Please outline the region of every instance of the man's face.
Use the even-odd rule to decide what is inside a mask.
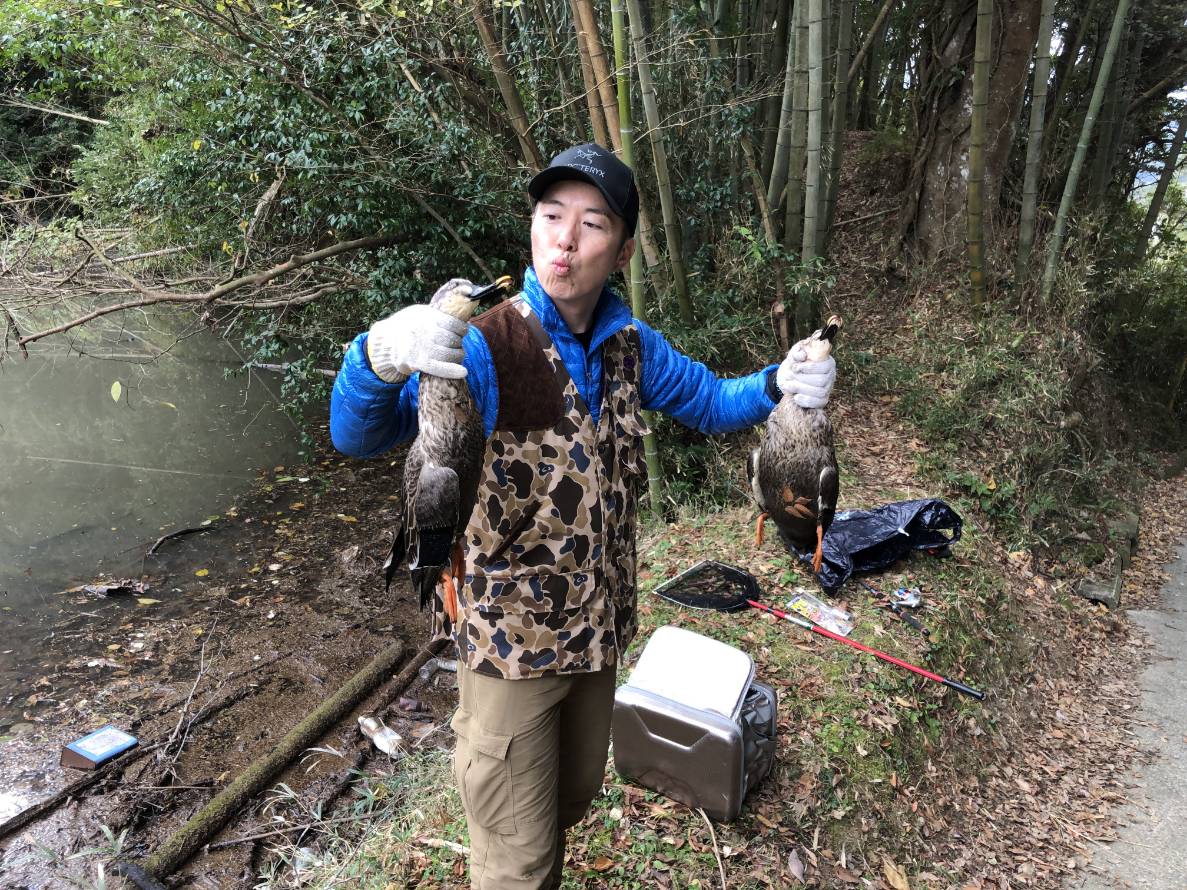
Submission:
[[[604,197],[595,186],[581,180],[562,180],[549,188],[537,204],[532,218],[531,233],[533,267],[541,284],[557,306],[592,311],[609,276],[626,265],[634,251],[634,239],[623,240],[624,221],[611,211]]]

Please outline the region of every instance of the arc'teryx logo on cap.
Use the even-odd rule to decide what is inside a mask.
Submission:
[[[587,173],[596,175],[602,178],[605,178],[605,172],[599,168],[584,164],[575,163],[570,165],[572,168],[581,170]]]
[[[593,142],[568,148],[554,157],[547,168],[537,173],[528,185],[528,194],[538,202],[552,184],[567,179],[583,179],[597,187],[606,200],[611,211],[625,221],[627,233],[634,233],[638,215],[638,194],[631,169],[606,148]]]

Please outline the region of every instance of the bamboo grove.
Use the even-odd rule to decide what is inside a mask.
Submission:
[[[692,332],[725,314],[775,319],[784,344],[819,320],[836,228],[861,221],[837,213],[847,156],[856,144],[896,201],[883,263],[889,271],[946,264],[971,303],[1008,299],[1039,313],[1057,304],[1081,270],[1140,270],[1175,248],[1186,206],[1175,180],[1187,105],[1177,92],[1187,81],[1187,28],[1181,4],[1163,0],[796,0],[530,0],[275,2],[212,0],[86,4],[61,0],[14,0],[0,11],[2,231],[60,218],[138,225],[146,249],[180,244],[237,275],[348,242],[383,245],[367,252],[337,252],[334,266],[304,268],[307,299],[293,313],[247,324],[262,355],[295,345],[322,357],[379,311],[423,297],[428,282],[521,266],[526,260],[524,181],[559,148],[587,139],[609,145],[635,166],[643,191],[638,255],[626,279],[634,309]],[[731,254],[749,250],[763,266],[762,288],[733,288],[724,278]],[[1149,301],[1140,295],[1116,310],[1140,314]]]

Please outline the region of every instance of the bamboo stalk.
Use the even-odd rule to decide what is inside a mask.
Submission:
[[[1044,305],[1049,302],[1062,249],[1068,220],[1096,120],[1124,26],[1131,0],[1118,0],[1108,41],[1087,111],[1081,129],[1078,143],[1066,181],[1054,228],[1048,244],[1047,255],[1041,286],[1040,297]]]
[[[795,83],[793,87],[793,113],[791,124],[787,194],[784,208],[785,216],[783,244],[786,250],[800,249],[803,230],[803,198],[806,151],[808,88],[808,0],[797,0],[795,26],[796,37],[795,58]]]
[[[821,253],[827,255],[839,191],[839,178],[847,128],[849,85],[849,64],[848,57],[850,52],[853,10],[853,0],[841,0],[839,12],[838,40],[832,108],[830,121],[831,147],[829,158],[829,171],[822,231],[820,237]]]
[[[817,256],[818,220],[820,200],[822,131],[823,117],[822,95],[823,91],[823,0],[808,0],[809,19],[808,62],[809,67],[808,90],[808,116],[804,205],[804,217],[801,256],[804,263],[809,262]]]
[[[980,305],[986,302],[984,243],[984,205],[983,198],[985,163],[985,142],[987,119],[993,17],[993,0],[978,0],[974,58],[971,122],[968,162],[968,182],[966,200],[966,227],[970,285],[974,304]]]
[[[609,147],[611,143],[603,111],[598,94],[596,80],[594,75],[585,31],[581,23],[581,17],[576,0],[569,1],[578,43],[578,53],[584,88],[584,98],[586,103],[594,139],[596,143]]]
[[[1024,278],[1033,247],[1037,212],[1038,181],[1041,163],[1043,142],[1043,124],[1050,71],[1050,52],[1055,0],[1042,0],[1037,42],[1035,67],[1025,168],[1022,205],[1020,215],[1019,241],[1015,275],[1016,281],[1021,282]]]
[[[793,11],[793,0],[779,0],[776,11],[775,32],[768,40],[764,53],[766,78],[771,87],[779,83],[781,77],[786,81],[786,57],[789,40],[789,20]],[[786,102],[783,98],[786,88],[778,96],[772,92],[764,100],[765,114],[762,121],[763,129],[761,168],[764,181],[769,181],[774,164],[780,124],[784,117],[783,108]]]
[[[629,56],[626,17],[622,0],[612,0],[611,6],[613,41],[617,79],[618,108],[623,162],[634,169],[634,135],[630,101]],[[660,515],[662,509],[663,481],[652,412],[644,412],[644,419],[649,431],[643,436],[644,456],[648,474],[649,509],[654,516]],[[643,265],[641,252],[637,250],[631,256],[629,267],[629,283],[632,313],[636,319],[646,320]]]
[[[613,149],[621,154],[621,126],[618,114],[618,104],[612,84],[614,77],[610,69],[602,43],[592,0],[574,0],[575,7],[581,18],[581,24],[588,46],[591,65]]]
[[[533,171],[541,170],[544,163],[530,131],[531,127],[517,87],[507,65],[505,55],[486,6],[485,0],[474,0],[472,7],[474,20],[487,53],[498,88],[506,106],[517,138],[524,163]]]
[[[794,113],[795,55],[797,29],[793,24],[797,20],[798,8],[805,0],[796,0],[796,12],[792,13],[793,26],[788,29],[781,108],[773,162],[765,196],[766,203],[772,213],[777,211],[781,205],[784,197],[791,151],[791,140],[792,118]]]
[[[628,0],[629,22],[641,94],[648,127],[648,131],[664,223],[666,240],[672,269],[672,279],[682,320],[690,325],[694,320],[683,255],[681,228],[676,214],[657,100],[646,55],[642,13],[638,0]]]
[[[884,0],[883,4],[879,10],[859,50],[850,63],[847,74],[847,81],[852,83],[871,49],[882,25],[896,0]]]
[[[1187,112],[1180,121],[1149,207],[1143,222],[1135,257],[1139,263],[1145,258],[1154,227],[1160,212],[1167,190],[1176,170],[1178,158],[1187,132]]]

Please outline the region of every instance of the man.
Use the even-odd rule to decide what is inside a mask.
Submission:
[[[471,885],[478,890],[557,887],[560,883],[567,828],[579,822],[601,785],[606,764],[616,665],[635,632],[635,514],[644,482],[642,409],[660,410],[707,434],[747,428],[765,419],[784,392],[806,406],[823,407],[836,374],[834,362],[806,362],[802,352],[748,377],[725,381],[671,347],[661,335],[635,318],[606,283],[630,261],[639,197],[629,168],[598,144],[567,149],[530,181],[532,261],[520,296],[480,316],[469,326],[429,306],[412,306],[378,322],[351,345],[335,384],[331,407],[331,433],[337,449],[354,456],[368,457],[416,435],[417,371],[466,380],[488,435],[477,502],[465,538],[465,578],[458,595],[457,625],[435,615],[435,630],[452,633],[459,649],[459,706],[452,723],[457,735],[454,767],[471,837]],[[456,279],[444,287],[469,287]]]

